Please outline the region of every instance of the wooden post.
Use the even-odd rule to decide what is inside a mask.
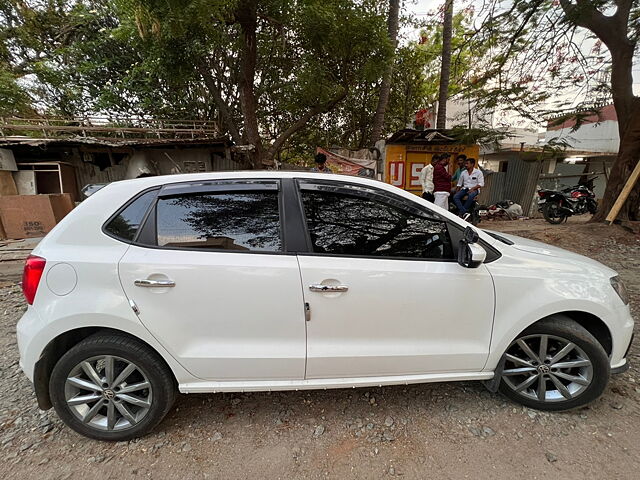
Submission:
[[[615,220],[618,214],[624,203],[628,197],[632,189],[638,180],[640,176],[640,161],[638,161],[633,171],[627,181],[610,211],[605,220],[608,224],[612,224]]]

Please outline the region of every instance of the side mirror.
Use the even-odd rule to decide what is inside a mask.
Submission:
[[[466,227],[463,235],[463,239],[468,243],[471,244],[477,243],[479,240],[479,236],[477,232],[477,231],[470,227]]]
[[[479,239],[478,233],[470,227],[467,227],[461,240],[458,250],[458,263],[465,268],[478,268],[485,260],[487,255],[485,250],[479,245],[477,243]]]

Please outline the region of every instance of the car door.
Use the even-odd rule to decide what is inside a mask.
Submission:
[[[279,181],[267,181],[237,181],[166,185],[159,192],[138,237],[119,263],[119,273],[124,291],[137,309],[139,317],[146,327],[185,368],[198,378],[220,381],[286,379],[304,379],[306,347],[305,316],[298,265],[295,254],[285,253],[280,213],[282,201]]]
[[[464,268],[457,263],[450,230],[453,226],[421,204],[376,188],[327,182],[298,180],[300,200],[305,215],[310,252],[298,255],[305,297],[311,311],[307,327],[307,361],[306,378],[326,378],[403,375],[471,371],[481,371],[488,356],[494,309],[494,292],[491,277],[484,265],[474,269]]]

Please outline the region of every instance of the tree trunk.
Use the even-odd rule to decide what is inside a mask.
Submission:
[[[640,158],[640,115],[629,113],[629,121],[623,122],[622,118],[618,117],[619,125],[625,122],[626,128],[621,134],[619,153],[613,165],[607,184],[604,196],[597,213],[592,219],[595,223],[604,221]],[[640,182],[637,182],[619,213],[617,219],[636,221],[640,220]],[[628,112],[640,112],[640,98],[636,97],[624,110]]]
[[[257,117],[257,100],[255,96],[254,86],[257,54],[257,2],[250,0],[241,0],[236,10],[235,17],[241,28],[242,36],[239,83],[238,82],[240,103],[244,121],[244,130],[243,134],[244,140],[247,144],[253,145],[254,149],[248,155],[252,168],[258,169],[273,165],[273,158],[268,159],[264,158],[262,141],[260,136]]]
[[[633,42],[622,42],[621,44],[608,46],[612,55],[612,71],[611,78],[613,99],[618,119],[618,125],[620,144],[617,158],[614,162],[601,205],[597,214],[593,217],[592,221],[597,222],[604,221],[624,186],[640,157],[640,116],[636,113],[640,111],[640,98],[633,96],[632,86],[633,82],[632,75],[634,46]],[[622,220],[640,220],[640,183],[636,183],[622,208],[618,214],[617,219]]]
[[[375,112],[370,140],[372,147],[382,137],[385,115],[390,93],[397,38],[399,19],[400,0],[390,0],[388,19],[388,31],[389,39],[393,49],[392,54],[384,71],[382,79],[377,107]]]
[[[446,128],[446,116],[448,92],[449,88],[451,60],[451,55],[453,20],[453,0],[446,0],[444,12],[443,31],[443,40],[441,66],[437,117],[436,126],[439,130]]]
[[[578,2],[574,4],[568,0],[560,0],[560,4],[568,19],[578,25],[591,31],[606,45],[612,57],[611,74],[611,90],[618,120],[620,143],[618,155],[612,167],[603,199],[598,212],[591,220],[597,222],[604,221],[624,186],[640,157],[640,118],[637,114],[640,108],[640,98],[634,96],[632,70],[636,41],[629,38],[629,21],[633,0],[616,0],[617,9],[613,15],[605,15],[596,8],[595,2]],[[619,213],[618,220],[640,220],[640,184],[636,184]]]

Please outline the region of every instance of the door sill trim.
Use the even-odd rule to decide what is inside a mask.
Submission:
[[[328,379],[290,380],[246,381],[208,381],[181,383],[178,388],[181,393],[200,393],[270,391],[302,390],[371,387],[387,385],[395,385],[440,382],[459,381],[488,380],[493,378],[493,372],[452,372],[450,373],[442,373],[415,375],[368,377],[338,378]]]

